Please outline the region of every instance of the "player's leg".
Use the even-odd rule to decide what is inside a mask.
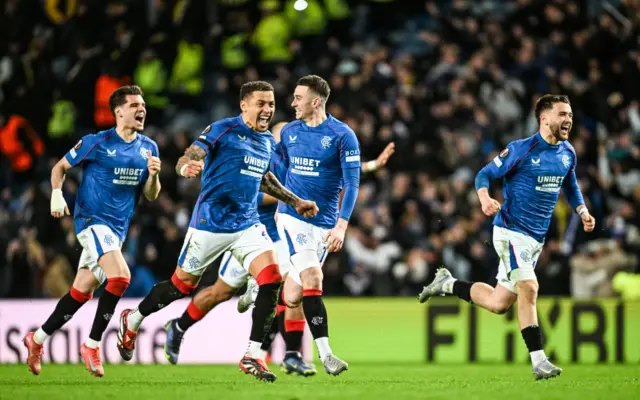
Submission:
[[[157,283],[148,294],[134,310],[126,309],[120,315],[120,327],[118,335],[118,346],[122,358],[127,361],[132,358],[135,345],[135,339],[140,326],[144,318],[158,311],[174,301],[185,297],[193,293],[202,274],[208,265],[220,254],[224,252],[234,238],[234,234],[214,234],[210,232],[196,230],[189,227],[178,261],[178,265],[171,279]]]
[[[241,370],[261,380],[274,381],[276,377],[269,369],[265,362],[267,352],[262,348],[262,344],[271,328],[275,315],[276,307],[282,283],[282,279],[272,241],[267,234],[266,229],[261,223],[247,229],[232,246],[231,250],[234,256],[257,282],[259,288],[252,314],[252,326],[249,339],[249,345],[246,353],[239,364]]]
[[[485,283],[462,281],[454,278],[446,268],[441,268],[437,271],[436,276],[431,284],[424,288],[419,297],[421,302],[425,302],[432,297],[436,295],[455,295],[459,298],[496,314],[504,314],[511,308],[517,299],[514,286],[507,280],[502,281],[500,278],[505,273],[501,272],[498,273],[498,284],[495,288]],[[501,266],[498,271],[505,271],[501,261]]]
[[[309,365],[304,360],[301,353],[302,343],[306,322],[304,311],[301,306],[293,308],[286,307],[282,316],[283,324],[281,331],[285,342],[286,350],[285,356],[280,368],[288,373],[296,373],[301,376],[312,376],[316,374],[317,370],[313,364]]]
[[[53,312],[42,326],[34,332],[30,332],[23,338],[23,342],[28,351],[27,363],[31,372],[35,375],[39,375],[41,368],[41,357],[44,343],[53,333],[61,328],[88,300],[92,298],[94,290],[99,286],[99,282],[91,271],[87,268],[80,268],[76,276],[69,292],[59,300]],[[88,258],[86,251],[83,251],[81,258],[81,263]]]
[[[262,253],[249,263],[249,273],[255,278],[259,288],[252,315],[252,326],[250,334],[248,350],[240,363],[240,368],[246,373],[253,375],[262,380],[272,381],[277,378],[267,367],[265,361],[267,352],[262,347],[262,343],[270,330],[275,316],[275,312],[282,281],[275,254],[271,249]]]
[[[284,235],[290,249],[292,269],[285,285],[285,300],[290,308],[298,305],[299,301],[296,295],[294,286],[287,283],[291,279],[299,279],[299,283],[302,288],[302,306],[305,317],[318,349],[319,355],[327,373],[337,375],[348,369],[348,364],[334,355],[329,345],[327,312],[322,297],[322,288],[323,274],[321,268],[326,257],[326,249],[323,243],[327,230],[319,228],[284,214],[278,218],[284,229]]]
[[[499,283],[511,289],[517,289],[518,303],[518,318],[522,336],[530,353],[534,376],[538,379],[552,378],[561,374],[562,370],[550,363],[544,352],[542,334],[537,318],[536,302],[538,291],[538,284],[534,268],[543,246],[542,244],[523,234],[494,226],[494,246],[501,260],[498,278]]]
[[[128,286],[130,279],[130,273],[121,251],[122,243],[107,225],[92,225],[78,234],[78,239],[86,251],[90,253],[92,260],[97,260],[97,264],[90,265],[91,271],[100,283],[107,281],[105,289],[99,300],[89,337],[81,346],[80,353],[85,363],[86,368],[93,376],[102,377],[104,372],[100,357],[100,342],[120,298]]]
[[[210,311],[219,304],[228,300],[235,294],[238,289],[244,285],[247,279],[248,273],[229,252],[224,253],[219,271],[219,277],[213,285],[200,291],[192,300],[185,311],[180,318],[169,320],[165,326],[167,333],[167,337],[164,349],[166,358],[174,365],[178,362],[180,347],[184,334],[188,329],[200,320]]]
[[[519,276],[515,277],[518,294],[518,320],[522,336],[529,351],[534,375],[536,379],[547,379],[556,377],[562,373],[562,369],[552,364],[547,357],[543,349],[543,339],[542,332],[538,324],[537,311],[536,303],[538,294],[538,283],[532,268],[530,271],[521,269]]]

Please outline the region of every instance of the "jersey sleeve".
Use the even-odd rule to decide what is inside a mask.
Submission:
[[[216,149],[217,143],[220,138],[228,129],[224,129],[224,127],[219,124],[211,124],[205,128],[198,138],[193,144],[203,149],[208,153]]]
[[[493,159],[493,160],[480,170],[475,179],[475,187],[476,191],[482,188],[488,188],[492,180],[500,179],[516,168],[518,163],[523,155],[520,151],[520,147],[517,143],[512,142]]]
[[[576,174],[577,158],[574,153],[574,162],[569,171],[565,179],[564,179],[562,187],[564,195],[574,211],[581,205],[585,205],[584,199],[579,186],[578,183]]]
[[[358,141],[356,136],[354,132],[350,130],[343,135],[341,141],[340,155],[341,165],[343,169],[354,168],[361,169],[360,153],[360,149]]]
[[[84,162],[89,162],[94,160],[96,155],[97,146],[100,141],[100,137],[94,134],[90,134],[83,137],[70,151],[66,153],[65,158],[71,165],[73,167],[77,166]]]

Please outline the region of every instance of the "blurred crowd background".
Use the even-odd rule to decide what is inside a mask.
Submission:
[[[134,82],[144,89],[148,112],[146,133],[158,142],[163,162],[161,196],[155,203],[141,201],[123,250],[134,275],[126,296],[144,296],[155,282],[169,278],[173,272],[200,182],[175,177],[174,163],[208,123],[238,114],[238,89],[243,82],[260,78],[275,84],[278,110],[275,121],[292,119],[291,96],[297,77],[311,73],[322,75],[332,86],[328,111],[349,124],[359,136],[364,160],[374,159],[389,141],[396,142],[396,152],[385,169],[362,178],[359,198],[343,251],[329,256],[325,268],[325,294],[353,296],[415,296],[440,265],[446,265],[458,278],[494,283],[498,261],[491,244],[491,219],[482,215],[473,187],[474,174],[510,141],[534,134],[538,127],[531,107],[541,93],[569,94],[575,117],[571,140],[579,156],[578,177],[589,208],[597,221],[596,230],[588,235],[564,199],[560,198],[537,270],[541,294],[582,297],[639,296],[638,263],[640,249],[640,2],[579,0],[440,0],[114,0],[3,0],[0,17],[0,297],[60,297],[70,288],[81,249],[74,235],[72,218],[57,220],[49,216],[50,168],[84,135],[113,126],[107,100],[114,88]],[[73,169],[63,186],[67,202],[72,210],[82,173]],[[493,197],[502,200],[500,183],[494,183]],[[215,279],[217,268],[214,264],[204,285]]]

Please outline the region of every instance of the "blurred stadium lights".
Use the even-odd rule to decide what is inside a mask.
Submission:
[[[304,11],[308,6],[308,5],[307,1],[303,0],[297,0],[294,4],[293,6],[295,10],[300,11]]]

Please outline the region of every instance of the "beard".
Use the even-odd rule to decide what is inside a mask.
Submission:
[[[550,130],[553,136],[559,141],[564,141],[568,140],[568,135],[571,129],[571,127],[569,127],[565,136],[561,130],[561,124],[560,123],[556,124],[550,125]]]

